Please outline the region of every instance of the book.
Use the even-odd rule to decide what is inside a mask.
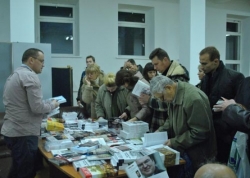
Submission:
[[[128,151],[133,150],[139,150],[143,147],[137,145],[129,144],[123,144],[125,145],[121,145],[110,147],[110,153],[112,154],[120,152]]]
[[[155,145],[157,146],[152,146],[147,148],[152,149],[157,151],[161,154],[163,154],[165,158],[164,161],[165,166],[167,166],[178,165],[180,160],[180,152],[169,147],[164,145]]]
[[[142,93],[144,93],[149,94],[145,92],[151,91],[150,90],[150,86],[142,81],[140,80],[138,80],[135,86],[132,91],[132,95],[133,94],[139,97],[141,94]]]
[[[48,100],[57,100],[58,103],[63,104],[61,103],[65,103],[68,101],[62,96],[55,96],[57,97],[53,97]]]
[[[44,146],[45,150],[49,152],[52,150],[66,149],[71,147],[75,145],[74,144],[71,139],[64,137],[60,137],[64,139],[58,139],[54,136],[49,136],[45,138],[47,139],[46,140]]]
[[[137,159],[131,164],[127,167],[126,166],[125,171],[128,177],[131,178],[142,178],[146,177],[155,178],[169,178],[166,169],[158,152],[156,152],[151,154],[143,156]]]
[[[135,145],[143,145],[143,142],[141,138],[131,138],[124,141],[127,143],[129,143]]]
[[[61,166],[70,164],[71,163],[66,160],[62,158],[56,157],[52,157],[54,158],[49,158],[48,161],[58,166]]]
[[[65,153],[60,155],[55,156],[55,157],[63,159],[69,161],[67,162],[71,162],[81,160],[86,158],[86,156],[84,155],[73,152],[69,153]]]
[[[84,143],[82,143],[76,146],[70,148],[72,151],[83,154],[87,153],[99,147],[100,143],[97,141],[93,141],[89,140],[91,141],[87,141]]]
[[[97,178],[104,177],[102,178],[107,177],[116,177],[118,171],[115,169],[109,164],[102,164],[104,165],[99,165],[84,167],[79,169],[79,171],[80,175],[84,178]]]
[[[72,151],[68,149],[58,149],[56,150],[51,150],[51,153],[54,157],[58,155],[67,154],[72,153]]]
[[[82,159],[84,160],[74,161],[72,164],[73,166],[76,171],[79,171],[79,168],[90,166],[97,165],[101,165],[107,163],[107,162],[103,160],[91,161],[90,161],[86,159]]]
[[[87,156],[87,159],[92,161],[95,160],[107,160],[111,159],[112,155],[113,154],[107,153],[103,154],[99,154]]]
[[[122,126],[123,130],[120,131],[120,136],[125,139],[136,138],[141,138],[145,133],[149,131],[149,128],[148,123],[141,121],[136,121],[132,122],[122,122]]]
[[[119,170],[121,169],[119,167],[124,165],[125,164],[130,164],[137,159],[138,159],[146,155],[148,155],[158,152],[155,150],[151,150],[146,148],[142,148],[142,146],[139,150],[137,145],[137,149],[135,149],[128,151],[114,153],[114,156],[111,157],[111,164]],[[162,161],[163,162],[164,162],[165,156],[161,153],[159,153],[160,157]]]
[[[107,145],[111,147],[112,146],[120,145],[125,144],[125,141],[118,137],[119,136],[115,136],[111,137],[113,136],[108,136],[106,141],[105,139]]]
[[[168,137],[167,132],[156,132],[152,133],[145,133],[144,136],[143,146],[146,147],[154,145],[164,144],[168,139]],[[158,139],[155,139],[156,138]]]
[[[49,113],[47,114],[47,118],[51,117],[52,116],[56,115],[60,113],[60,107],[58,107],[54,109]]]

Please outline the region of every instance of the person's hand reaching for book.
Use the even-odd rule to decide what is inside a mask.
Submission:
[[[165,143],[164,145],[171,147],[171,140],[169,138]]]
[[[53,99],[52,101],[51,99],[51,103],[55,106],[56,109],[60,104],[57,100]]]
[[[97,122],[101,123],[100,122],[102,123],[105,122],[109,122],[107,120],[102,117],[99,117],[97,121]]]
[[[129,120],[127,121],[130,122],[137,121],[137,118],[135,117]]]
[[[118,117],[121,119],[126,120],[127,119],[127,115],[126,112],[122,112],[124,113]]]

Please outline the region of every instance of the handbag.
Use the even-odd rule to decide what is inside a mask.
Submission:
[[[248,134],[246,134],[242,132],[237,131],[232,142],[229,158],[228,162],[228,166],[234,170],[237,176],[237,177],[244,178],[250,177],[250,169],[249,159],[247,153],[248,148],[247,147]]]

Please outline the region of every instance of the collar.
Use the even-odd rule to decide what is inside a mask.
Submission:
[[[185,88],[184,83],[186,83],[178,80],[177,83],[177,85],[175,97],[171,104],[177,105],[181,105],[183,102],[184,90]]]
[[[21,64],[21,67],[24,67],[28,69],[33,72],[33,71],[29,66],[25,64]]]
[[[172,61],[171,59],[169,67],[161,74],[165,76],[166,76],[170,67],[172,63]]]

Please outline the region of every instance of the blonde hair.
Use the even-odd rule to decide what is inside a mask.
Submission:
[[[95,64],[91,64],[87,67],[85,72],[87,73],[85,74],[93,73],[97,73],[99,75],[101,72],[100,68],[97,64],[93,63]]]
[[[116,86],[115,81],[115,74],[113,73],[108,73],[104,76],[104,80],[103,83],[107,86],[109,87]]]

